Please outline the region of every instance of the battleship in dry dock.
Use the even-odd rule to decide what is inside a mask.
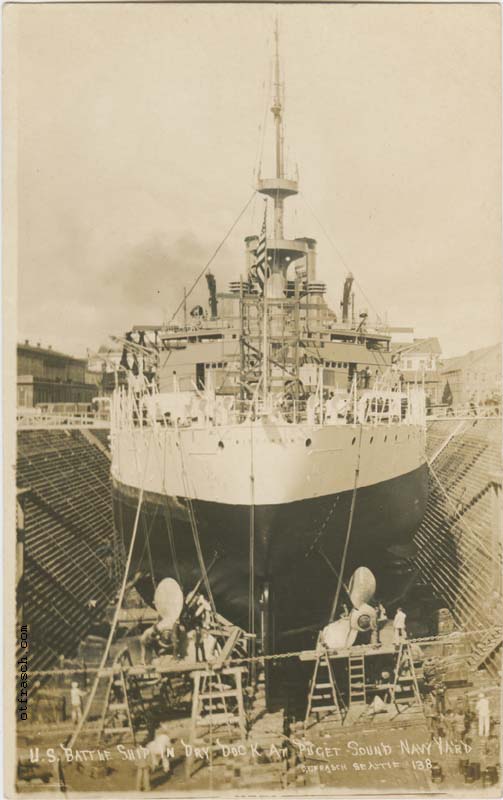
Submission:
[[[425,447],[424,393],[420,385],[403,392],[397,372],[392,369],[389,334],[369,325],[366,315],[355,314],[351,275],[345,281],[341,309],[334,313],[325,300],[326,287],[316,275],[316,240],[307,237],[288,239],[284,229],[284,203],[298,192],[298,181],[285,174],[283,151],[283,108],[278,56],[276,50],[273,113],[276,145],[276,176],[258,180],[257,191],[267,200],[262,231],[245,239],[246,277],[232,281],[228,291],[217,292],[215,277],[208,272],[209,306],[194,308],[188,325],[135,326],[124,338],[123,366],[127,368],[129,382],[115,392],[112,404],[112,471],[115,519],[127,552],[134,535],[130,572],[142,594],[150,598],[159,579],[175,577],[186,593],[201,584],[221,615],[257,635],[265,653],[287,648],[296,632],[323,625],[334,616],[334,586],[345,582],[357,566],[370,567],[377,579],[377,592],[382,599],[393,583],[381,578],[396,560],[409,554],[426,506],[428,486]]]

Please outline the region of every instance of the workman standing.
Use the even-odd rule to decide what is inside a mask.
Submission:
[[[386,610],[383,604],[379,601],[377,609],[377,619],[376,623],[377,635],[377,643],[381,645],[381,639],[380,635],[381,631],[385,626],[388,619]]]
[[[396,613],[393,621],[394,639],[394,645],[397,646],[403,641],[407,639],[406,626],[406,614],[400,606]]]
[[[82,718],[82,700],[86,693],[79,688],[78,682],[74,681],[71,684],[70,697],[71,695],[71,719],[74,724],[78,724]]]
[[[156,769],[161,763],[164,773],[169,773],[170,769],[170,764],[168,752],[168,749],[171,745],[171,740],[167,731],[168,729],[166,723],[162,723],[157,730],[155,738],[147,744],[147,748],[150,754],[152,768]]]
[[[476,709],[478,717],[478,732],[480,737],[488,737],[490,730],[490,709],[488,697],[482,692],[478,695],[478,700],[476,705]]]
[[[196,600],[196,609],[194,614],[196,625],[200,625],[205,628],[209,628],[211,624],[211,605],[203,593],[199,593]]]
[[[150,792],[151,788],[150,776],[151,770],[151,755],[147,745],[142,747],[139,751],[139,753],[135,761],[137,770],[136,777],[136,790],[139,792]]]

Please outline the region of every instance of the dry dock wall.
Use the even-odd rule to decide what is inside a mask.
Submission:
[[[465,630],[487,628],[500,622],[499,605],[501,586],[501,529],[500,508],[501,486],[501,419],[453,419],[428,422],[427,453],[430,464],[430,496],[424,520],[415,537],[418,553],[416,559],[423,580],[430,585],[436,595],[451,612],[457,625]],[[494,651],[494,643],[490,637],[484,645],[488,659]],[[484,662],[484,652],[479,656]]]
[[[21,496],[24,521],[24,569],[18,592],[18,602],[23,603],[23,617],[30,630],[30,663],[32,669],[41,669],[53,664],[59,655],[72,656],[81,639],[102,616],[105,607],[112,597],[115,589],[117,564],[110,492],[110,461],[106,453],[106,440],[95,440],[93,432],[74,430],[23,430],[18,432],[17,488],[26,490]]]

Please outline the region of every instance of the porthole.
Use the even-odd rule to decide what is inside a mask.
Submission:
[[[356,437],[353,437],[351,444],[354,445],[356,441]]]
[[[305,445],[306,447],[310,447],[312,443],[312,440],[309,438],[308,437],[305,441]]]
[[[384,442],[387,442],[387,435],[385,435],[384,440]]]
[[[395,435],[395,441],[397,441],[398,437],[398,435]]]
[[[223,450],[224,449],[224,445],[223,441],[220,440],[218,443],[218,447]]]
[[[373,442],[373,437],[374,439],[373,435],[370,439],[370,444],[374,443]]]

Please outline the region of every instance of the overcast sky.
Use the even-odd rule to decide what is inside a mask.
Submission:
[[[266,5],[21,5],[4,8],[7,35],[18,36],[17,88],[18,134],[18,336],[79,355],[135,324],[160,322],[173,312],[185,283],[188,287],[251,197],[261,146],[270,75],[275,7]],[[350,268],[365,294],[357,293],[358,304],[386,314],[391,324],[415,326],[417,336],[438,335],[446,357],[499,341],[500,177],[500,121],[499,8],[495,5],[342,5],[282,6],[280,16],[282,62],[286,79],[286,139],[290,166],[299,165],[301,196],[287,203],[286,236],[312,236],[318,239],[319,278],[329,283],[329,298],[337,308],[345,275]],[[259,231],[262,200],[253,201],[212,267],[220,289],[244,270],[243,237]],[[262,172],[268,173],[271,123],[267,113]],[[206,284],[193,294],[194,303],[206,300]]]

